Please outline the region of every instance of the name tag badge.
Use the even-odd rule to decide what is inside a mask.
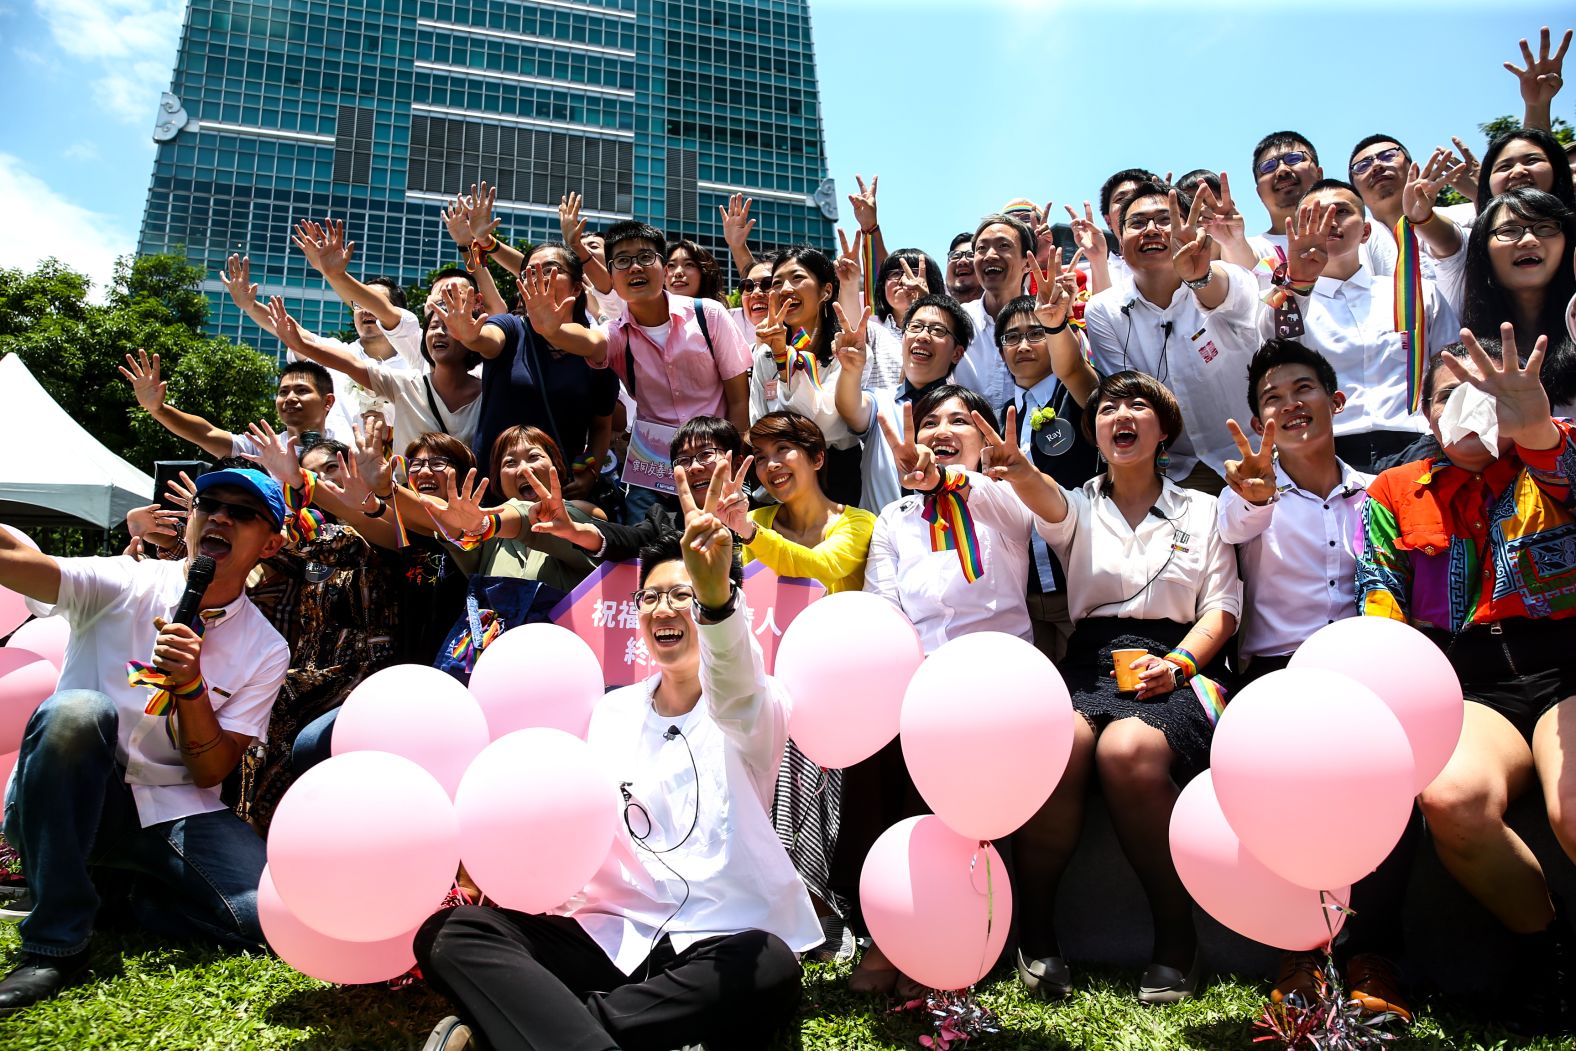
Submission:
[[[763,385],[764,398],[769,402],[775,400],[778,396],[778,380],[775,375],[771,379],[767,380]]]
[[[1057,418],[1034,432],[1033,440],[1035,447],[1042,455],[1053,457],[1064,454],[1073,446],[1075,439],[1074,429],[1066,418]]]

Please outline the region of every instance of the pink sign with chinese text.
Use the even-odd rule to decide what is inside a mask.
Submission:
[[[601,663],[608,687],[628,685],[642,680],[655,671],[639,628],[638,611],[632,595],[638,586],[638,564],[632,561],[603,563],[552,611],[551,621],[570,630],[586,641]],[[797,614],[826,592],[820,582],[803,578],[782,578],[758,561],[746,567],[742,603],[753,633],[762,649],[768,674],[773,670],[776,650],[783,631]]]

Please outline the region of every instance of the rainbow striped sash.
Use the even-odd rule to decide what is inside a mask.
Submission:
[[[1398,252],[1394,276],[1394,328],[1402,335],[1403,347],[1408,356],[1407,367],[1408,405],[1411,412],[1419,411],[1426,360],[1426,312],[1421,262],[1421,251],[1412,222],[1403,215],[1397,222],[1394,230]]]
[[[958,468],[944,468],[940,487],[923,498],[922,517],[930,524],[931,551],[956,550],[965,580],[970,583],[976,582],[984,573],[983,559],[976,527],[967,505],[970,485],[966,473]]]

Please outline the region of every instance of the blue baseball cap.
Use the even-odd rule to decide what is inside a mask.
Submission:
[[[275,529],[282,529],[287,515],[287,510],[281,486],[273,477],[261,471],[249,469],[226,469],[204,473],[197,478],[195,486],[196,493],[200,495],[210,489],[221,487],[231,487],[241,489],[257,497],[262,503],[273,523]]]

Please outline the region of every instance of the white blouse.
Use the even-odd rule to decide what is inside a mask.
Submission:
[[[923,496],[909,495],[883,508],[874,527],[865,573],[865,590],[889,598],[914,623],[927,654],[957,636],[979,631],[1000,631],[1029,640],[1033,639],[1026,598],[1030,536],[1036,519],[1009,485],[970,471],[967,504],[974,519],[984,571],[976,582],[967,582],[956,550],[932,551],[929,524],[922,516]]]
[[[1070,618],[1075,623],[1092,616],[1174,621],[1188,625],[1216,609],[1240,617],[1242,591],[1233,547],[1222,539],[1217,528],[1217,500],[1210,495],[1182,489],[1165,479],[1159,500],[1134,530],[1114,502],[1100,491],[1106,476],[1101,474],[1076,490],[1065,491],[1070,511],[1060,523],[1039,522],[1038,528],[1063,563],[1068,584]]]

